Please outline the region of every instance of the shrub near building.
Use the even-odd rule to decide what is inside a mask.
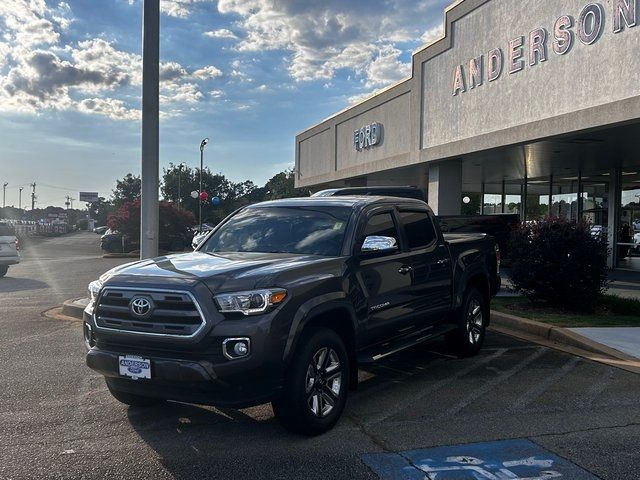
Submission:
[[[513,261],[511,276],[514,291],[521,293],[532,301],[577,310],[592,310],[606,289],[608,272],[607,261],[608,248],[604,237],[591,235],[589,223],[573,222],[564,219],[551,217],[534,223],[523,224],[514,232],[511,242],[511,248]]]

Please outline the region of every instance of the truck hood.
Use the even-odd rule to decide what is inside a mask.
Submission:
[[[253,288],[257,282],[265,286],[277,275],[290,270],[307,267],[311,264],[331,260],[321,256],[278,253],[256,253],[250,252],[228,253],[208,253],[193,252],[189,253],[169,255],[127,264],[109,271],[100,279],[104,282],[117,283],[151,283],[157,285],[165,283],[172,284],[193,284],[201,281],[214,290],[239,288],[244,289]]]

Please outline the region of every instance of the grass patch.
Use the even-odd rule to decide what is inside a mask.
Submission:
[[[605,295],[600,298],[593,312],[577,312],[543,304],[533,304],[525,297],[495,297],[491,303],[491,308],[499,312],[515,315],[528,319],[563,327],[640,327],[640,300],[622,298],[612,295]]]

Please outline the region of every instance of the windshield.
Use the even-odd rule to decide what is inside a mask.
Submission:
[[[351,211],[349,207],[254,207],[242,210],[223,225],[210,237],[200,250],[207,253],[222,252],[262,252],[308,254],[328,256],[340,256],[345,230]]]

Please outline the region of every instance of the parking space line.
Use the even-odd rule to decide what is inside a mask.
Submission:
[[[525,392],[515,401],[510,410],[513,411],[523,411],[527,405],[536,399],[541,395],[552,385],[566,375],[575,368],[578,363],[583,360],[579,357],[572,357],[559,369],[555,370],[555,372],[544,380],[536,384],[531,388]]]
[[[398,414],[403,410],[420,401],[424,398],[428,396],[469,373],[485,364],[489,363],[507,352],[508,348],[503,348],[486,357],[477,359],[469,366],[458,371],[454,374],[435,383],[421,391],[420,396],[410,396],[405,401],[396,403],[395,407],[391,408],[377,416],[373,417],[365,423],[369,425],[382,422]]]
[[[444,416],[454,416],[470,404],[494,388],[501,383],[518,373],[531,363],[543,355],[549,350],[545,347],[542,347],[513,367],[505,371],[497,377],[492,380],[485,383],[475,390],[459,403],[455,405],[444,414]]]

